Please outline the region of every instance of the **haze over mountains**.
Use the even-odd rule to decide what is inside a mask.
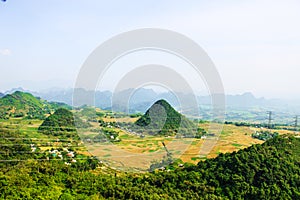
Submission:
[[[84,96],[88,94],[95,96],[95,102],[94,106],[104,109],[122,112],[134,113],[139,112],[143,113],[156,101],[160,99],[166,99],[172,106],[186,115],[193,116],[201,115],[203,119],[210,119],[211,115],[211,96],[196,96],[196,99],[199,105],[195,105],[190,99],[195,98],[193,94],[185,94],[181,93],[179,94],[181,99],[185,99],[185,105],[180,105],[176,96],[170,92],[157,92],[152,89],[141,88],[137,90],[129,89],[119,92],[113,94],[111,91],[87,91],[83,89],[77,89],[77,92]],[[267,120],[266,111],[270,110],[274,112],[274,122],[287,123],[292,123],[294,115],[300,113],[300,103],[297,101],[290,101],[278,99],[273,99],[257,98],[250,92],[238,95],[226,95],[226,120],[234,120],[232,121],[241,120],[257,121]],[[72,106],[73,89],[56,89],[39,92],[34,92],[20,88],[14,88],[2,94],[0,92],[0,97],[6,94],[10,94],[16,91],[22,91],[30,93],[45,100],[65,103]]]

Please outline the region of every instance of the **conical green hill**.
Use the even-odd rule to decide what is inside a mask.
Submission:
[[[167,101],[162,99],[157,101],[147,110],[145,114],[136,121],[135,124],[136,125],[144,128],[144,131],[150,134],[173,135],[177,134],[177,133],[185,135],[194,135],[197,129],[195,124],[184,116],[176,111]]]

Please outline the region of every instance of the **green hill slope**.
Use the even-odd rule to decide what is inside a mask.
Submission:
[[[0,98],[0,119],[6,119],[10,117],[23,117],[39,119],[44,119],[46,114],[50,114],[53,110],[58,108],[59,107],[63,107],[67,108],[70,107],[65,104],[59,103],[50,103],[37,97],[35,97],[31,94],[18,91],[17,91],[12,94],[5,95],[4,97]]]
[[[56,136],[70,137],[74,137],[78,138],[77,132],[77,128],[86,128],[90,126],[87,122],[84,122],[70,111],[66,109],[62,108],[59,108],[51,115],[45,119],[38,129],[38,131],[44,134]]]
[[[171,135],[179,134],[195,136],[197,131],[197,128],[195,124],[184,116],[176,111],[167,101],[163,100],[158,100],[147,110],[145,114],[136,121],[134,124],[145,129],[145,132],[152,134]]]

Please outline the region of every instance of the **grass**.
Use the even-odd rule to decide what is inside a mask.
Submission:
[[[102,150],[108,151],[111,151],[111,149],[106,148]]]
[[[251,134],[257,129],[246,127],[239,127],[229,124],[224,126],[221,134],[215,145],[209,153],[203,157],[200,157],[199,153],[203,145],[206,141],[202,139],[186,138],[162,137],[148,136],[141,138],[125,131],[116,128],[117,131],[120,131],[119,136],[121,142],[113,144],[105,143],[100,143],[75,147],[76,149],[80,149],[80,153],[90,155],[89,151],[95,156],[109,159],[117,163],[122,163],[127,167],[146,169],[150,166],[152,160],[160,160],[167,154],[163,148],[162,141],[164,141],[168,149],[172,154],[174,158],[179,158],[184,162],[196,163],[202,160],[215,157],[221,153],[232,152],[256,144],[263,143],[263,141],[251,138]],[[41,120],[25,120],[13,118],[8,120],[0,120],[0,126],[12,129],[19,129],[22,136],[30,138],[36,138],[36,142],[40,140],[44,143],[51,140],[51,145],[42,147],[46,149],[54,146],[59,146],[66,145],[67,141],[53,142],[57,137],[45,135],[36,131],[42,122]],[[209,123],[203,123],[198,126],[207,130],[209,126]],[[275,130],[281,134],[292,133],[291,131]],[[87,135],[96,134],[88,130],[83,130]],[[98,123],[93,124],[93,128],[99,128]],[[118,118],[118,120],[129,120],[126,118]],[[131,118],[130,120],[137,120]],[[113,120],[110,117],[109,120]]]
[[[235,147],[239,147],[243,146],[243,145],[235,143],[234,143],[231,145]]]
[[[191,160],[194,161],[201,160],[201,158],[199,157],[191,157]]]

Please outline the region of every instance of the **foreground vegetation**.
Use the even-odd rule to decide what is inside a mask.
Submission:
[[[103,169],[98,161],[89,157],[78,158],[78,163],[66,164],[66,160],[56,159],[42,159],[45,154],[32,153],[27,157],[23,157],[21,161],[1,163],[0,174],[0,198],[5,199],[100,199],[104,198],[111,199],[222,199],[270,199],[300,199],[300,140],[291,136],[280,136],[269,140],[261,145],[255,145],[237,152],[222,154],[215,158],[200,162],[196,165],[186,164],[182,167],[177,167],[172,171],[155,172],[143,174],[108,172]],[[1,156],[9,156],[10,160],[20,159],[19,154],[13,153],[23,142],[16,139],[5,151],[9,153]],[[15,133],[1,130],[3,135],[18,137]],[[31,151],[25,148],[21,151]]]

